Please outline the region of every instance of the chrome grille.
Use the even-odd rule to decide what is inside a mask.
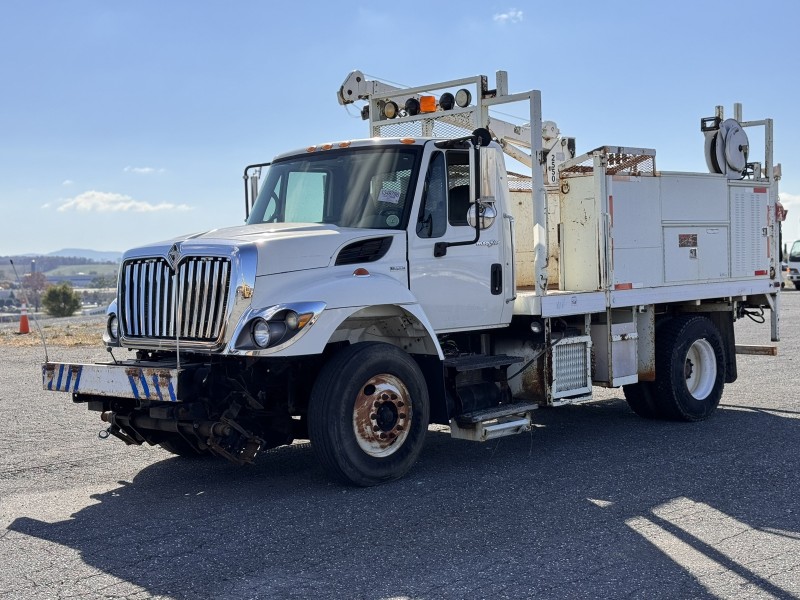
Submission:
[[[142,338],[173,339],[177,336],[182,340],[211,342],[217,340],[224,324],[230,281],[230,262],[229,258],[209,257],[186,257],[180,263],[175,274],[163,257],[130,260],[125,262],[122,271],[119,298],[120,322],[125,338]],[[175,305],[176,299],[178,309],[176,314]]]

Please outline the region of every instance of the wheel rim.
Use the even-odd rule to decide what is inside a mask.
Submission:
[[[353,428],[358,445],[368,455],[376,457],[387,457],[400,449],[409,434],[412,416],[412,404],[407,388],[398,377],[388,374],[380,374],[371,378],[361,386],[360,391],[355,401],[353,413]]]
[[[716,357],[713,348],[707,339],[700,339],[695,341],[689,349],[685,360],[684,371],[687,388],[691,395],[698,400],[702,400],[709,396],[714,388],[717,374]]]

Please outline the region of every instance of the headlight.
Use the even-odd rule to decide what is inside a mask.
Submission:
[[[266,348],[270,342],[270,326],[268,322],[263,319],[257,319],[252,326],[252,335],[253,341],[259,348]]]
[[[464,108],[468,106],[471,102],[471,92],[467,89],[463,88],[458,90],[455,96],[455,102],[459,107]]]
[[[448,92],[444,92],[439,99],[439,105],[442,110],[447,111],[451,110],[455,104],[455,100],[453,94]]]
[[[107,326],[107,331],[111,339],[115,341],[119,339],[119,324],[117,316],[115,314],[111,314],[108,319]]]
[[[308,330],[325,308],[325,302],[296,302],[289,304],[274,305],[251,311],[243,317],[242,322],[237,328],[234,334],[233,348],[238,351],[248,352],[257,351],[277,351],[294,342],[301,337]]]
[[[408,98],[405,103],[404,108],[407,114],[407,115],[414,116],[420,113],[420,107],[421,109],[420,101],[415,98]]]
[[[284,320],[285,320],[286,327],[290,330],[297,330],[299,322],[299,317],[297,313],[293,311],[288,311],[285,316]]]
[[[385,119],[391,119],[396,117],[399,111],[399,107],[395,102],[391,101],[386,101],[381,107],[381,113]]]

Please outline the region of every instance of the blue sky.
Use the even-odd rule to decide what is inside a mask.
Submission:
[[[784,165],[780,197],[790,210],[783,239],[800,238],[800,131],[797,27],[800,3],[794,1],[616,2],[512,2],[476,1],[413,3],[154,1],[121,2],[93,0],[58,1],[4,0],[0,11],[0,255],[52,251],[66,247],[118,250],[184,233],[241,223],[243,216],[242,169],[246,164],[265,161],[286,150],[328,141],[366,137],[366,124],[337,104],[335,93],[351,69],[410,86],[476,75],[508,70],[510,91],[542,89],[544,118],[556,121],[564,134],[576,137],[579,153],[604,144],[655,147],[659,170],[705,171],[700,117],[712,116],[718,103],[732,116],[732,103],[743,102],[745,119],[775,118],[775,158]]]

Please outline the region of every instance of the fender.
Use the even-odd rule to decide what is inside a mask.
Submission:
[[[237,325],[225,353],[252,356],[298,356],[322,353],[329,343],[348,340],[353,344],[366,335],[369,340],[381,339],[399,346],[412,353],[436,355],[440,359],[444,358],[434,330],[424,310],[405,283],[389,275],[376,273],[365,276],[353,276],[353,266],[319,269],[258,278],[251,307],[266,307],[304,302],[322,302],[326,307],[309,327],[313,327],[295,342],[275,349],[257,350],[240,350],[233,345],[240,333],[247,326],[255,310],[247,310]]]

